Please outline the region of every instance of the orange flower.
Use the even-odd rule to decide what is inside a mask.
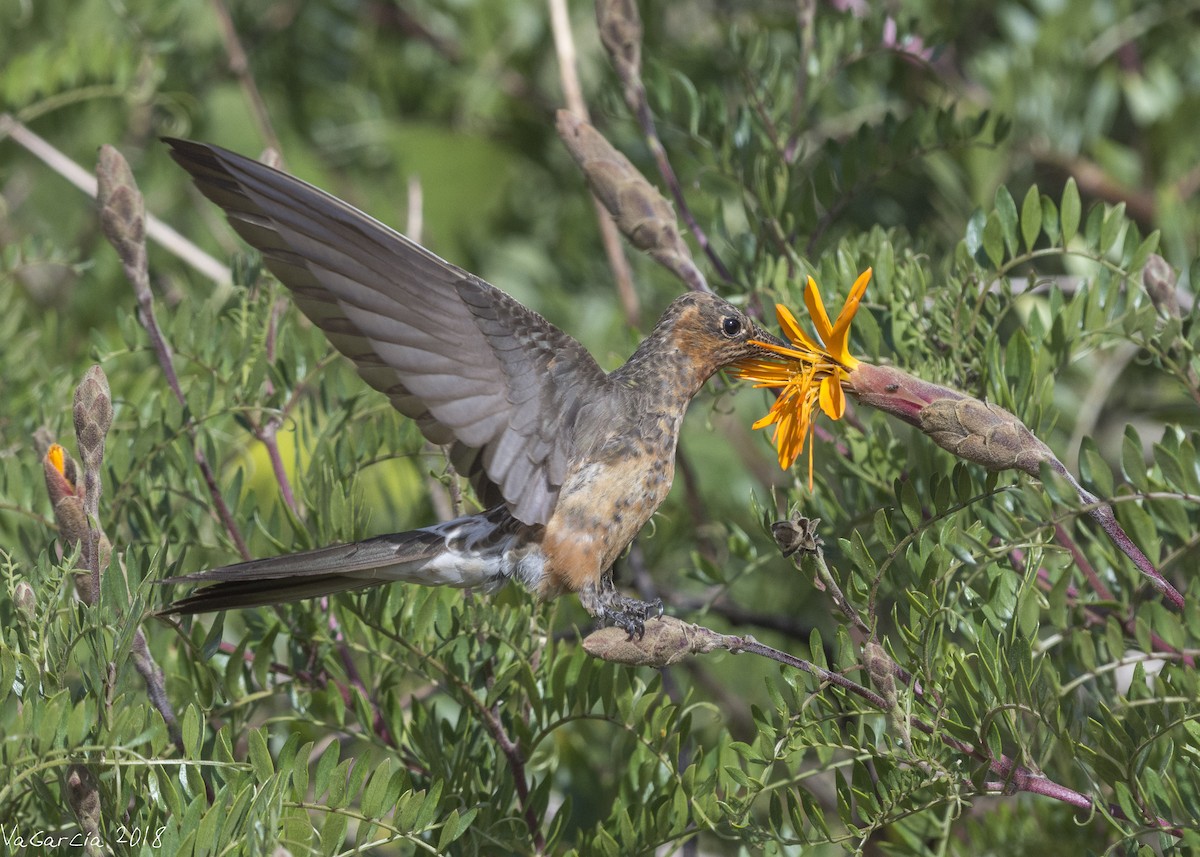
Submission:
[[[849,328],[873,271],[869,268],[858,277],[836,321],[830,322],[816,283],[811,276],[806,282],[805,301],[821,344],[806,335],[790,311],[780,303],[776,306],[778,320],[784,333],[794,345],[785,348],[756,340],[755,344],[781,355],[781,360],[753,359],[740,362],[733,369],[734,376],[753,382],[755,387],[783,388],[767,415],[752,424],[755,429],[775,425],[772,442],[776,445],[781,468],[786,469],[792,465],[807,442],[809,447],[809,488],[813,483],[813,465],[811,436],[816,405],[832,419],[837,420],[844,414],[846,405],[842,384],[847,373],[860,364],[848,351]]]

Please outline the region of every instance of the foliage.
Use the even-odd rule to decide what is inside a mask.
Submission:
[[[3,837],[84,837],[89,853],[323,853],[569,854],[750,853],[964,854],[1185,852],[1200,845],[1196,653],[1200,614],[1188,585],[1198,552],[1200,335],[1193,295],[1200,251],[1200,135],[1194,2],[905,2],[889,13],[857,3],[645,4],[642,85],[680,196],[710,245],[688,235],[710,285],[761,314],[778,300],[802,315],[805,276],[841,293],[867,265],[875,272],[853,331],[853,353],[1002,404],[1045,440],[1188,599],[1183,613],[1170,611],[1085,515],[1074,489],[1047,470],[1042,481],[957,462],[914,429],[868,408],[818,430],[814,491],[803,463],[781,475],[765,438],[748,431],[767,399],[717,382],[691,407],[673,496],[621,564],[621,574],[688,621],[754,636],[870,691],[866,696],[751,654],[699,656],[659,672],[592,659],[578,643],[587,618],[570,598],[545,605],[514,589],[493,597],[407,587],[173,625],[148,616],[169,597],[153,580],[237,559],[236,541],[196,463],[201,452],[251,554],[263,555],[423,525],[455,506],[461,493],[441,454],[354,377],[171,164],[156,136],[181,133],[254,154],[275,133],[290,170],[399,226],[419,208],[405,202],[404,177],[420,177],[425,244],[530,303],[615,366],[680,284],[646,257],[633,258],[641,310],[633,323],[620,312],[583,181],[553,130],[560,63],[543,3],[241,4],[228,11],[250,65],[239,79],[213,4],[9,2],[0,79],[0,302],[0,812]],[[34,156],[14,120],[85,166],[105,142],[127,155],[152,212],[233,265],[236,284],[213,286],[168,248],[150,246],[155,308],[186,406],[171,394],[135,297],[87,202]],[[71,393],[91,363],[104,367],[116,411],[103,456],[99,518],[115,550],[95,607],[73,596],[74,549],[58,545],[33,433],[40,427],[71,448]],[[604,135],[659,185],[655,149],[601,48],[590,8],[572,15],[585,96]],[[770,524],[798,510],[819,521],[825,552],[792,565],[773,543]],[[139,626],[163,672],[177,727],[152,702],[135,659]],[[836,610],[826,573],[869,626],[865,635]]]

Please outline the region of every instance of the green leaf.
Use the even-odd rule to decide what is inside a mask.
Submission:
[[[1004,258],[1004,231],[998,215],[994,212],[988,216],[982,235],[982,243],[985,254],[994,268],[999,268]]]
[[[1158,251],[1161,235],[1161,230],[1155,229],[1141,242],[1130,260],[1129,267],[1130,271],[1140,272],[1145,266],[1149,256]]]
[[[202,660],[209,661],[214,657],[223,639],[225,612],[223,611],[218,613],[210,626],[201,646],[200,656]]]
[[[1126,221],[1124,216],[1125,208],[1125,203],[1121,201],[1105,214],[1100,232],[1099,249],[1101,253],[1107,253],[1116,243],[1122,231],[1126,226]]]
[[[295,758],[290,766],[291,778],[291,796],[294,801],[302,801],[306,799],[309,785],[309,762],[314,743],[310,741],[301,746],[297,753]]]
[[[392,776],[392,768],[390,759],[385,758],[382,763],[376,768],[363,792],[360,803],[360,811],[368,818],[376,818],[381,817],[385,810],[384,802]]]
[[[1145,491],[1149,488],[1143,448],[1140,438],[1132,425],[1126,426],[1122,443],[1121,454],[1122,468],[1126,478],[1138,491]]]
[[[1028,400],[1033,382],[1033,348],[1023,330],[1018,330],[1010,339],[1006,347],[1004,366],[1009,388],[1012,392],[1014,409],[1019,409],[1020,404]]]
[[[345,843],[349,819],[348,815],[338,812],[331,812],[326,814],[324,823],[322,827],[320,836],[322,853],[329,854],[334,854],[342,851]]]
[[[273,776],[274,769],[263,728],[250,730],[248,737],[248,755],[256,777],[260,784],[265,782]]]
[[[976,258],[983,245],[983,237],[984,229],[987,223],[987,216],[982,209],[976,209],[968,220],[963,240],[970,255]]]
[[[352,795],[348,782],[349,773],[356,760],[352,758],[341,761],[330,775],[328,793],[326,801],[329,806],[336,808],[343,806]]]
[[[478,807],[473,807],[460,816],[458,809],[452,810],[443,823],[441,834],[438,840],[438,850],[444,853],[453,842],[460,838],[470,825],[478,811]]]
[[[1059,218],[1058,209],[1054,202],[1048,195],[1042,194],[1041,199],[1041,227],[1052,246],[1057,246],[1060,237]]]
[[[68,746],[75,747],[83,743],[92,726],[96,721],[95,713],[92,708],[89,697],[76,702],[68,716],[66,727],[66,741]]]
[[[430,826],[437,814],[443,793],[443,780],[437,779],[432,784],[420,805],[413,826],[413,830],[424,830]]]
[[[196,759],[200,757],[201,749],[201,723],[198,708],[193,704],[189,704],[184,712],[182,726],[182,734],[185,754],[190,759]]]
[[[1188,482],[1181,464],[1174,451],[1161,444],[1155,444],[1153,450],[1155,462],[1161,471],[1164,478],[1173,489],[1188,492]]]
[[[319,800],[330,788],[331,775],[338,762],[340,749],[338,741],[332,741],[322,754],[318,762],[313,783],[314,794]]]
[[[1077,186],[1073,177],[1067,179],[1060,207],[1063,242],[1064,246],[1068,245],[1075,235],[1079,226],[1081,211],[1081,204]]]
[[[1108,497],[1112,495],[1114,488],[1112,474],[1108,464],[1101,455],[1092,438],[1084,438],[1080,451],[1079,462],[1080,477],[1084,483],[1093,486],[1096,493],[1102,497]]]
[[[1103,204],[1098,203],[1091,206],[1087,213],[1083,229],[1085,240],[1089,247],[1104,250],[1100,246],[1102,230],[1105,224],[1105,216],[1107,209]]]
[[[874,573],[877,567],[864,538],[860,531],[855,530],[852,539],[848,542],[842,542],[844,548],[849,550],[850,558],[856,572],[864,577],[868,577]],[[881,510],[880,514],[886,514]]]
[[[1017,250],[1017,238],[1018,214],[1013,197],[1006,186],[1000,185],[997,189],[995,195],[995,212],[1003,234],[1004,243],[1010,256],[1015,254]]]
[[[1032,185],[1027,192],[1024,199],[1021,212],[1021,230],[1026,249],[1032,251],[1041,230],[1043,213],[1041,196],[1036,185]]]
[[[885,509],[877,509],[873,519],[873,533],[884,549],[890,552],[896,548],[897,540],[892,529],[891,520]],[[857,537],[854,546],[856,551],[855,558],[856,565],[859,564],[860,557],[865,557],[866,563],[859,566],[865,573],[875,571],[875,565],[861,536]]]

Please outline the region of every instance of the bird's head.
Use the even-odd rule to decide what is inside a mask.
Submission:
[[[773,357],[773,353],[758,344],[764,342],[783,346],[784,342],[761,327],[743,311],[730,303],[710,293],[690,292],[675,299],[660,320],[659,327],[668,326],[672,342],[695,365],[705,367],[706,377],[723,368],[747,359]]]

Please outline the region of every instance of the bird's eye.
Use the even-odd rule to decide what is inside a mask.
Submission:
[[[742,323],[737,317],[725,317],[722,321],[722,330],[725,335],[731,337],[736,336],[742,331]]]

